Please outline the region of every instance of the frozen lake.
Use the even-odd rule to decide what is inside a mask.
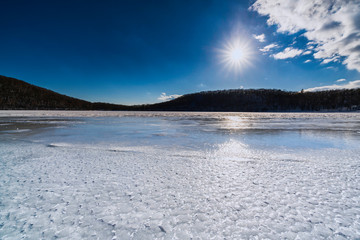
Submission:
[[[29,111],[0,111],[0,239],[203,239],[360,239],[360,113],[180,113],[168,112]]]

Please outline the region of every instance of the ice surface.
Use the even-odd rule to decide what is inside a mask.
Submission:
[[[279,113],[174,113],[128,112],[0,111],[0,239],[215,239],[360,239],[360,114],[340,113],[322,114],[300,113],[289,114]]]

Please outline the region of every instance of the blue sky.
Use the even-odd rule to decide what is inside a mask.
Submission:
[[[68,95],[86,100],[128,104],[151,103],[169,99],[183,94],[207,90],[242,88],[270,88],[299,91],[303,89],[316,90],[323,89],[360,87],[360,1],[326,0],[307,1],[303,0],[256,0],[251,1],[229,0],[176,0],[172,1],[160,0],[152,1],[142,0],[98,1],[90,0],[62,1],[58,0],[48,1],[2,0],[0,4],[2,11],[0,18],[0,74],[18,79]],[[242,52],[240,59],[232,59],[235,46],[238,42]],[[229,67],[229,61],[237,61],[234,67]]]

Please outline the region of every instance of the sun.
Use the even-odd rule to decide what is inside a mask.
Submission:
[[[243,50],[240,48],[234,48],[236,49],[232,49],[230,53],[231,60],[235,62],[240,62],[244,56],[243,54]]]
[[[220,60],[225,66],[229,71],[239,72],[248,66],[251,65],[251,62],[253,55],[251,46],[249,42],[238,37],[224,43],[223,49],[219,49],[220,56]]]

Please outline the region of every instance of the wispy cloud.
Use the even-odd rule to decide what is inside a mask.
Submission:
[[[336,70],[338,69],[332,66],[328,66],[330,67],[326,67],[326,69]]]
[[[277,32],[291,34],[304,31],[303,35],[312,43],[307,47],[314,50],[313,56],[317,59],[326,60],[322,63],[330,62],[331,59],[341,61],[349,69],[360,71],[360,0],[318,0],[314,1],[302,0],[257,0],[249,9],[256,11],[261,15],[269,17],[267,21],[267,25],[277,25]]]
[[[330,62],[338,62],[339,60],[339,56],[336,56],[332,58],[327,58],[322,61],[321,64],[326,64]]]
[[[307,49],[311,50],[315,48],[315,46],[311,45],[308,43],[307,45]]]
[[[340,84],[342,85],[336,84],[326,86],[316,87],[303,90],[308,92],[321,91],[329,90],[344,89],[351,89],[360,88],[360,80],[354,80],[356,81],[351,81],[345,84]],[[340,79],[338,80],[342,80],[344,79]]]
[[[167,101],[175,99],[182,96],[182,95],[175,94],[171,95],[167,95],[166,93],[161,93],[161,94],[158,98],[158,100],[165,101]]]
[[[308,63],[312,61],[311,60],[308,60],[304,61],[304,63]]]
[[[279,47],[277,44],[271,43],[273,44],[270,44],[260,49],[260,51],[265,52],[269,52],[271,49]]]
[[[336,80],[336,82],[343,82],[347,80],[345,79],[340,79]]]
[[[302,54],[303,52],[303,50],[290,47],[288,47],[283,50],[283,51],[272,55],[273,58],[276,59],[284,59],[293,58]]]
[[[265,38],[265,34],[255,35],[254,33],[253,37],[260,42],[265,42],[266,41]]]
[[[205,88],[207,86],[203,83],[201,83],[196,86],[199,88]]]

